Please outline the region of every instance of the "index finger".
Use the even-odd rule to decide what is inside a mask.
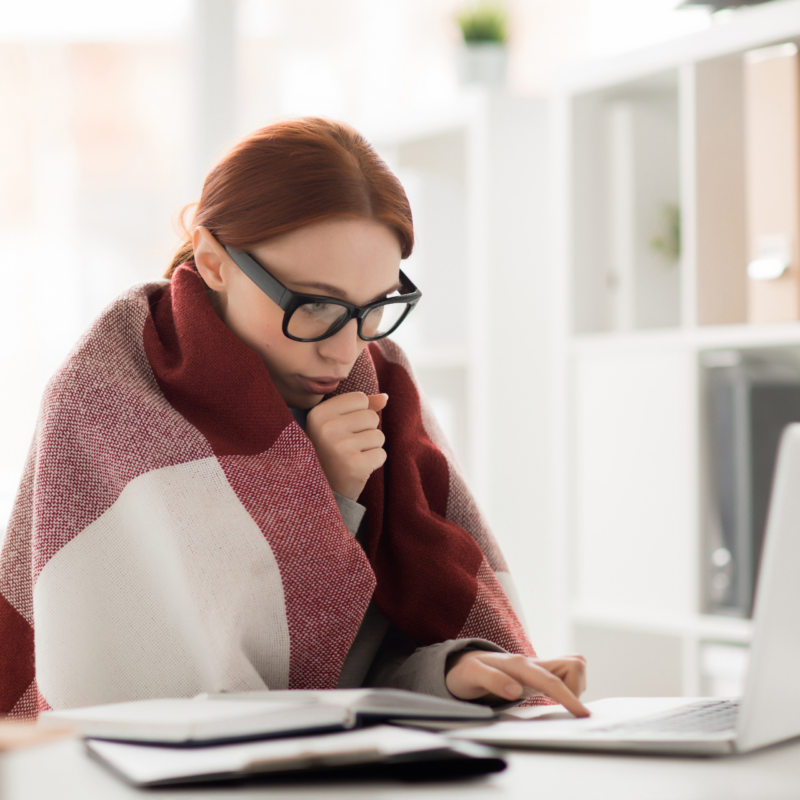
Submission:
[[[532,688],[536,689],[537,693],[542,691],[549,697],[563,705],[571,713],[577,717],[588,717],[592,714],[579,700],[562,680],[545,669],[537,665],[527,664],[529,670],[541,673],[536,681],[532,680],[528,681],[523,677],[520,681],[523,685],[533,684]]]
[[[561,704],[576,717],[590,717],[590,712],[560,678],[541,665],[527,660],[522,660],[515,663],[504,663],[499,668],[526,688],[533,691],[526,692],[524,696],[532,696],[539,693],[543,693]]]
[[[326,417],[340,416],[354,412],[368,409],[370,404],[368,396],[362,392],[351,392],[333,397],[323,401],[310,411],[317,411],[317,417],[322,414]]]

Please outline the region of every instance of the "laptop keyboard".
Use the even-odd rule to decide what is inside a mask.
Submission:
[[[620,734],[701,734],[734,732],[739,705],[737,701],[724,700],[712,701],[705,700],[678,709],[634,720],[622,722],[602,728],[593,729],[593,732]]]

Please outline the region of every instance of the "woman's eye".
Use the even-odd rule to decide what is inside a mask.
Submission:
[[[329,304],[323,303],[307,303],[301,307],[303,312],[311,316],[318,316],[325,313],[329,310]]]
[[[344,311],[342,307],[336,304],[320,302],[302,304],[300,309],[304,316],[310,320],[331,320],[338,319]]]

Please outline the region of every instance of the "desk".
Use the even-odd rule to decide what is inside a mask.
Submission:
[[[470,800],[474,798],[516,798],[532,800],[682,800],[781,800],[800,797],[800,739],[747,755],[715,759],[551,753],[540,751],[510,751],[507,771],[484,778],[442,784],[356,783],[226,787],[136,791],[87,758],[79,741],[67,740],[5,755],[2,762],[3,800],[120,800],[134,798],[150,800],[182,800],[193,798],[212,800],[264,797],[297,800],[381,798],[399,800],[415,795],[436,800]]]

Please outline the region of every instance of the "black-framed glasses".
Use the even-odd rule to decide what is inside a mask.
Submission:
[[[359,338],[366,341],[373,341],[387,336],[397,329],[422,297],[421,292],[401,270],[399,274],[401,285],[398,294],[360,307],[340,299],[324,296],[294,292],[286,287],[248,253],[226,246],[226,251],[241,270],[268,296],[284,311],[283,332],[288,338],[303,342],[315,342],[332,336],[344,327],[352,318],[357,320]]]

